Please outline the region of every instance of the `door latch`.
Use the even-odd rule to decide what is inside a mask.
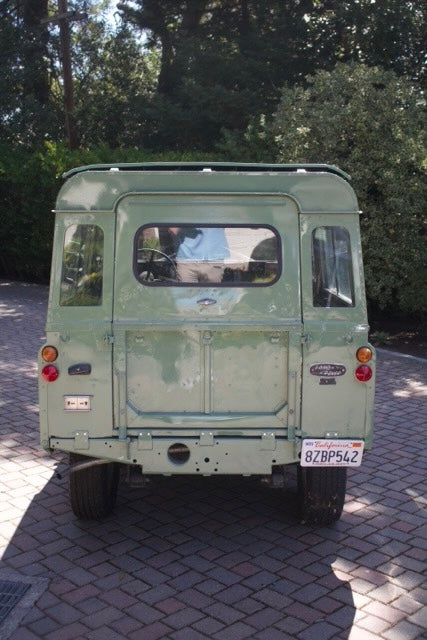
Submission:
[[[204,298],[199,300],[196,303],[202,306],[209,306],[214,304],[218,301],[212,298]]]

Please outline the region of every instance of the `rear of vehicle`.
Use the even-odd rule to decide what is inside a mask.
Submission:
[[[47,324],[47,345],[41,353],[40,372],[41,438],[44,448],[71,453],[70,494],[72,508],[79,517],[103,517],[114,505],[120,465],[142,474],[247,475],[281,475],[287,465],[298,465],[302,519],[326,524],[340,517],[345,494],[346,468],[361,464],[363,450],[371,445],[373,393],[373,352],[367,341],[367,325],[356,198],[344,174],[334,168],[321,166],[249,165],[135,165],[86,167],[70,172],[58,197],[51,287]]]

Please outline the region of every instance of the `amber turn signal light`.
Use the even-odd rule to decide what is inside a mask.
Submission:
[[[56,348],[52,346],[48,345],[43,348],[41,352],[41,356],[43,360],[44,361],[48,363],[54,362],[57,358],[58,356],[58,352]]]
[[[358,361],[362,363],[366,363],[370,361],[372,358],[372,350],[368,347],[361,347],[357,350],[356,355],[356,357]]]

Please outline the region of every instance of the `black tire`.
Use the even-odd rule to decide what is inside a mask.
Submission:
[[[69,493],[71,508],[75,515],[80,519],[89,519],[98,520],[103,518],[111,513],[115,505],[119,481],[119,465],[116,463],[106,463],[104,464],[96,465],[74,471],[70,471],[69,480]],[[90,458],[76,454],[70,454],[70,466],[80,462],[90,461]]]
[[[346,491],[347,469],[342,467],[304,467],[298,466],[298,490],[301,518],[301,522],[313,525],[327,525],[339,520],[343,509]]]

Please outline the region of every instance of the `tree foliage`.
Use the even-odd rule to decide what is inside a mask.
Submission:
[[[242,134],[252,120],[274,113],[283,84],[304,86],[306,76],[320,69],[331,70],[338,61],[352,61],[381,66],[420,83],[425,55],[425,7],[420,3],[404,0],[125,0],[119,1],[115,25],[106,18],[106,10],[113,0],[68,0],[69,24],[72,34],[72,57],[74,77],[74,118],[82,146],[106,142],[113,146],[143,146],[158,150],[182,148],[212,150],[231,132]],[[31,145],[40,140],[64,139],[63,88],[57,14],[59,0],[0,0],[0,139]]]
[[[300,0],[296,2],[277,0],[122,0],[118,6],[125,22],[138,28],[146,35],[148,48],[158,51],[160,62],[157,91],[153,97],[155,138],[149,144],[193,148],[212,148],[221,137],[223,130],[243,132],[252,118],[274,112],[283,84],[302,85],[307,75],[319,69],[332,69],[337,61],[355,61],[370,65],[379,65],[416,79],[420,78],[425,52],[423,45],[425,13],[418,3],[399,0]]]
[[[155,52],[141,55],[141,48],[127,27],[122,27],[114,33],[102,22],[92,22],[77,31],[74,44],[75,116],[81,146],[106,144],[112,148],[131,146],[142,146],[143,133],[149,126],[150,102],[155,91],[158,65]]]
[[[55,110],[55,106],[51,99],[48,45],[49,36],[47,23],[42,22],[48,15],[48,0],[1,0],[0,5],[0,140],[7,140],[22,143],[42,137],[48,132],[54,132],[49,125]]]
[[[63,143],[58,144],[47,142],[35,150],[24,148],[13,149],[8,145],[0,145],[0,214],[0,275],[26,280],[47,282],[49,277],[54,217],[51,212],[54,207],[56,196],[62,182],[62,174],[73,167],[90,164],[163,161],[168,162],[198,160],[219,160],[213,155],[203,154],[167,152],[162,154],[134,149],[113,149],[105,145],[72,151]]]
[[[426,13],[424,4],[410,0],[319,0],[311,3],[313,8],[306,16],[310,26],[310,46],[321,60],[332,60],[333,65],[337,62],[358,62],[371,66],[378,65],[385,69],[419,80],[425,70],[425,27]]]
[[[278,160],[285,162],[325,162],[337,165],[350,174],[363,211],[361,219],[368,294],[371,303],[381,308],[397,308],[407,311],[420,311],[427,308],[426,222],[425,205],[427,192],[425,178],[426,165],[424,116],[425,104],[410,82],[390,71],[352,63],[337,65],[333,72],[320,71],[308,78],[306,87],[284,88],[272,129],[278,148]]]

